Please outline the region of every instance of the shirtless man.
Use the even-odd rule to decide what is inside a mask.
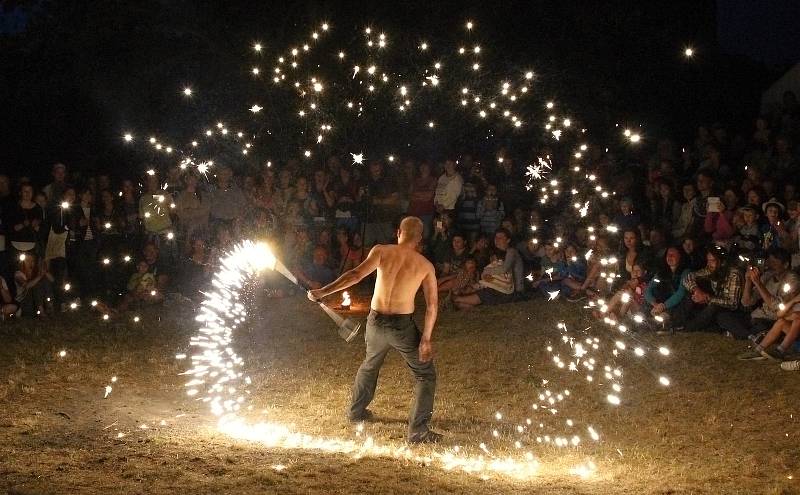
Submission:
[[[348,418],[352,421],[370,420],[373,415],[367,408],[374,396],[379,372],[388,351],[393,347],[401,354],[415,377],[415,400],[410,412],[408,440],[412,443],[437,442],[442,436],[428,429],[433,410],[436,379],[431,339],[438,308],[437,283],[433,266],[415,249],[422,239],[423,223],[418,217],[405,217],[397,230],[398,245],[376,245],[360,265],[344,274],[327,286],[308,292],[308,298],[315,302],[331,294],[356,284],[377,269],[377,278],[366,329],[366,357],[356,375]],[[421,285],[426,303],[424,327],[421,335],[413,319],[414,299]]]

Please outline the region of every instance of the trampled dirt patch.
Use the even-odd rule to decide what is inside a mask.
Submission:
[[[608,405],[600,385],[556,368],[544,347],[560,336],[555,324],[562,320],[575,329],[588,327],[574,304],[538,300],[472,312],[443,314],[435,335],[439,376],[434,428],[446,434],[446,445],[475,450],[481,441],[497,456],[521,454],[513,445],[515,425],[527,417],[551,430],[568,419],[597,428],[603,438],[597,444],[584,437],[580,447],[559,448],[535,444],[533,433],[523,450],[531,450],[542,465],[538,476],[522,480],[447,471],[413,462],[293,449],[277,449],[220,435],[206,406],[184,395],[184,362],[175,360],[194,332],[193,308],[185,306],[145,312],[137,325],[125,319],[101,323],[95,314],[71,314],[53,321],[12,322],[0,328],[0,486],[10,493],[429,493],[710,493],[797,493],[800,462],[797,415],[800,402],[800,374],[783,372],[774,364],[735,361],[743,345],[714,335],[639,336],[645,344],[667,344],[673,352],[668,359],[620,360],[625,372],[621,406]],[[402,444],[413,381],[398,355],[390,355],[382,373],[373,409],[380,420],[359,433],[343,419],[352,379],[363,355],[363,341],[343,344],[324,315],[309,302],[300,298],[261,302],[251,311],[252,322],[237,335],[236,349],[246,359],[253,382],[253,417],[294,425],[292,429],[314,435],[359,440],[369,435],[381,443]],[[530,411],[543,379],[572,392],[571,402],[552,418]],[[588,480],[569,474],[569,467],[589,458],[599,466]],[[657,384],[659,374],[669,375],[674,385],[665,389]],[[598,327],[596,334],[605,340],[610,333]],[[113,389],[104,400],[106,385]]]

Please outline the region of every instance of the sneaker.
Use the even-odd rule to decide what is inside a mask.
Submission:
[[[772,348],[770,349],[766,349],[761,351],[761,355],[767,359],[782,362],[785,356],[783,352],[782,352],[776,348]]]
[[[578,302],[587,299],[587,297],[584,293],[583,291],[576,291],[571,294],[567,297],[567,301],[572,302]]]
[[[800,360],[796,360],[792,361],[785,361],[781,363],[781,369],[785,370],[786,371],[800,371]]]
[[[738,355],[737,359],[744,361],[762,360],[766,359],[760,352],[754,349],[749,349],[749,350]]]
[[[415,444],[432,443],[438,443],[443,437],[443,435],[432,431],[433,430],[427,430],[424,432],[416,434],[409,438],[409,443]]]
[[[366,409],[364,412],[358,415],[354,416],[348,414],[348,419],[351,423],[370,422],[374,421],[375,417],[371,410]]]

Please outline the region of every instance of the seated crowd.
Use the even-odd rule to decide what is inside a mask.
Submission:
[[[793,352],[800,326],[800,281],[794,270],[800,263],[800,204],[795,173],[800,161],[795,144],[800,136],[800,111],[795,96],[787,93],[783,107],[773,115],[758,118],[749,132],[732,134],[721,124],[699,127],[694,144],[680,149],[669,139],[654,140],[652,150],[642,144],[612,151],[592,145],[581,158],[545,148],[516,153],[503,150],[486,162],[467,154],[437,163],[423,159],[401,162],[374,160],[365,165],[346,164],[335,155],[315,164],[294,159],[241,174],[226,166],[214,166],[207,177],[175,166],[161,174],[151,169],[141,179],[123,178],[116,184],[110,175],[70,176],[62,163],[52,166],[52,182],[39,189],[28,178],[0,175],[0,294],[4,316],[36,316],[64,310],[76,301],[100,300],[110,311],[157,303],[175,296],[195,298],[213,275],[218,258],[242,238],[270,238],[280,258],[306,288],[319,288],[360,263],[372,245],[395,242],[395,228],[404,214],[420,217],[425,227],[421,249],[436,267],[443,307],[464,310],[536,297],[581,301],[609,324],[629,318],[662,331],[716,331],[756,342],[742,358],[782,359]],[[613,185],[613,196],[593,202],[583,219],[564,196],[546,202],[529,192],[524,163],[548,154],[567,171],[578,165],[599,184]],[[279,277],[268,277],[263,283],[271,297],[290,296],[295,289]],[[552,178],[566,183],[568,178],[555,167]]]

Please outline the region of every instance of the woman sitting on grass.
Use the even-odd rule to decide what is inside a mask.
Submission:
[[[14,277],[17,291],[16,301],[23,316],[43,315],[47,312],[52,312],[52,305],[51,301],[53,296],[52,285],[54,278],[48,271],[47,264],[40,260],[33,250],[20,255],[20,266]]]
[[[666,250],[662,265],[648,285],[645,292],[645,299],[651,308],[650,312],[651,316],[658,318],[663,322],[670,322],[664,326],[675,324],[677,314],[677,310],[687,293],[682,281],[690,271],[687,267],[687,263],[681,249],[677,247],[671,247]]]
[[[763,339],[750,350],[738,356],[740,360],[750,360],[769,359],[775,361],[783,361],[800,335],[800,294],[797,294],[786,303],[781,305],[781,309],[777,313],[778,318]],[[783,336],[781,343],[771,348],[779,339]]]

